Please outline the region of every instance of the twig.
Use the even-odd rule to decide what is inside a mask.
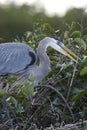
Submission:
[[[76,64],[74,68],[74,69],[70,83],[67,95],[66,100],[68,102],[71,90],[74,79],[75,76],[77,63]],[[63,114],[64,113],[66,108],[66,103],[63,110]]]
[[[1,112],[1,108],[0,110],[0,124],[4,124],[4,119]]]
[[[51,89],[57,93],[59,97],[63,100],[67,107],[73,119],[73,121],[74,119],[75,121],[74,116],[71,109],[69,105],[64,97],[57,89],[50,85],[41,85],[44,87],[50,88]]]
[[[82,121],[72,124],[68,124],[64,126],[59,128],[58,126],[58,128],[54,128],[54,126],[51,126],[44,129],[45,130],[69,130],[74,129],[72,130],[76,129],[74,130],[79,130],[78,127],[80,125],[87,123],[87,120],[83,121]]]
[[[72,124],[68,124],[62,127],[57,129],[58,130],[67,130],[69,128],[74,128],[79,125],[87,123],[87,120],[83,121],[82,121]]]
[[[69,87],[66,100],[68,101],[70,95],[71,89],[74,79],[75,76],[77,63],[76,64],[74,68],[72,76]]]
[[[14,128],[11,117],[10,118],[10,114],[8,109],[8,105],[6,101],[6,96],[3,96],[2,101],[3,106],[6,112],[8,119],[9,117],[10,126],[11,124],[11,129],[14,130]]]

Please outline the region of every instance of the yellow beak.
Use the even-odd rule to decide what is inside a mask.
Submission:
[[[74,61],[77,62],[78,58],[78,56],[77,56],[69,49],[63,45],[62,47],[60,44],[61,48],[67,57],[68,57]]]

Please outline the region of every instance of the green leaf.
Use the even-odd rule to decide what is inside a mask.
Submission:
[[[85,60],[81,60],[80,65],[82,68],[86,66],[87,66],[87,59],[83,59]]]
[[[71,36],[74,37],[80,37],[81,33],[80,31],[75,31],[73,32],[72,32]]]
[[[83,68],[80,72],[80,74],[81,76],[87,74],[87,66]]]
[[[0,95],[3,96],[6,92],[6,91],[4,88],[0,88]]]
[[[10,84],[14,83],[17,79],[17,77],[15,76],[10,76],[9,78],[8,76],[8,81]]]
[[[17,113],[21,113],[24,112],[23,106],[19,103],[16,109]]]
[[[10,97],[6,100],[10,102],[13,104],[14,104],[15,107],[17,107],[18,103],[16,99],[15,98],[11,96],[12,97]]]
[[[21,91],[24,95],[28,95],[28,96],[34,92],[34,88],[33,87],[28,84],[30,83],[27,83],[23,85],[20,90],[21,90]]]
[[[87,48],[86,43],[83,39],[79,38],[75,38],[74,41],[75,42],[79,44],[81,44],[81,45],[84,49],[85,50],[86,50],[86,46]]]
[[[83,89],[85,90],[80,90],[77,95],[73,97],[73,99],[75,102],[80,101],[81,98],[83,97],[87,97],[87,89]]]
[[[29,79],[29,81],[33,82],[35,79],[35,78],[31,76]],[[29,85],[29,84],[28,83],[28,85]]]

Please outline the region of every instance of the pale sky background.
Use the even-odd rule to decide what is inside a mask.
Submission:
[[[25,3],[29,5],[33,5],[31,4],[36,3],[37,5],[37,7],[41,5],[41,7],[44,7],[45,11],[46,9],[47,14],[51,15],[56,14],[60,15],[64,15],[69,8],[73,7],[77,7],[77,8],[81,7],[86,8],[87,6],[87,0],[0,0],[0,4],[6,4],[10,2],[13,2],[19,5],[21,5]]]

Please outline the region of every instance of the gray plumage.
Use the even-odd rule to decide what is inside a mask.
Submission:
[[[35,54],[32,48],[31,48],[25,44],[17,43],[6,43],[4,44],[0,44],[0,75],[12,74],[16,74],[17,72],[21,72],[20,71],[25,69],[28,64],[32,61],[32,57],[30,55],[29,57],[29,52],[31,52]]]
[[[38,82],[44,78],[48,73],[51,69],[50,66],[50,62],[49,58],[46,53],[46,50],[49,45],[61,53],[65,55],[66,55],[65,50],[63,51],[64,44],[59,41],[54,39],[54,38],[47,37],[40,41],[40,42],[38,46],[37,53],[35,53],[33,49],[27,45],[22,43],[14,43],[16,42],[10,43],[1,43],[0,46],[0,76],[11,75],[15,75],[19,77],[23,82],[31,76],[35,77],[36,81]],[[39,66],[37,63],[37,59],[39,59]],[[74,56],[76,59],[75,55]]]

